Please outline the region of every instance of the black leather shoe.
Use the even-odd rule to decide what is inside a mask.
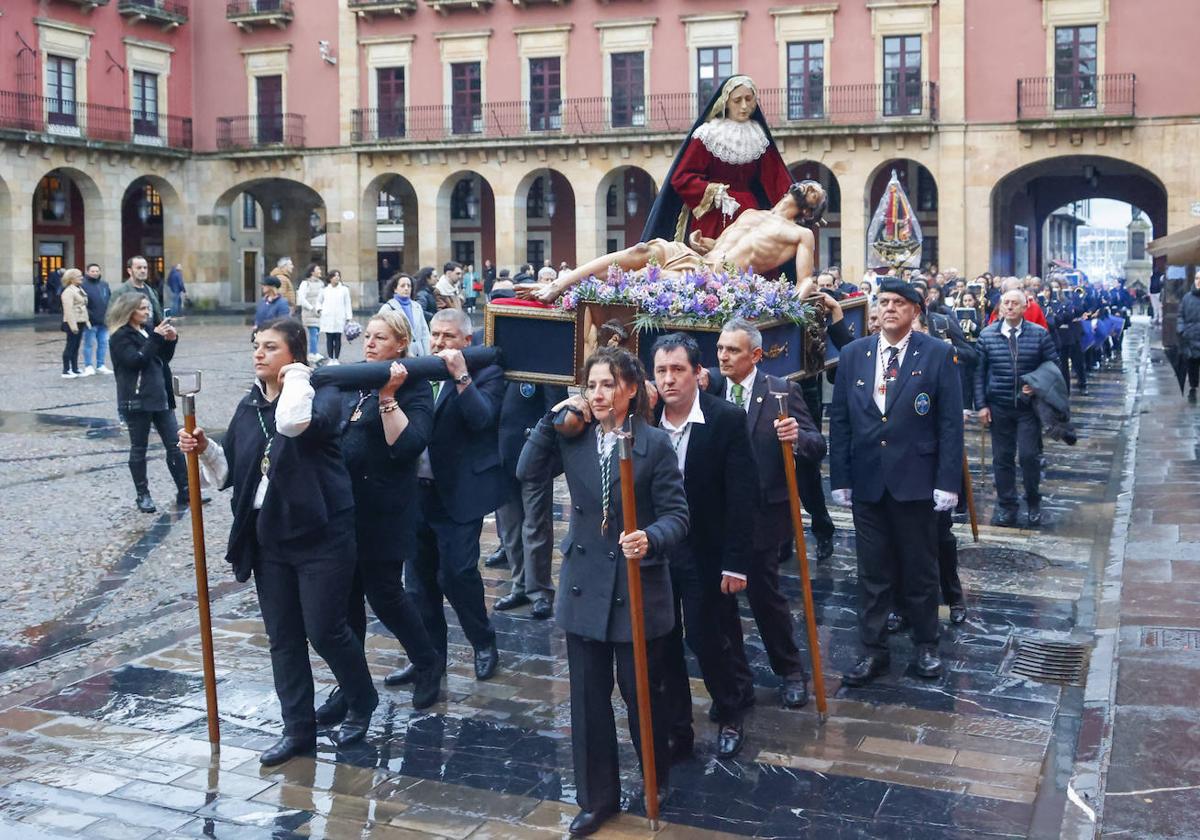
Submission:
[[[326,726],[339,723],[346,717],[348,710],[345,696],[340,687],[336,687],[329,696],[316,711],[316,721],[318,725]]]
[[[717,757],[721,759],[730,759],[736,756],[743,747],[745,738],[743,725],[739,722],[721,725],[717,740]]]
[[[417,667],[411,663],[403,668],[395,670],[385,676],[384,681],[385,686],[394,687],[410,683],[416,679]]]
[[[441,668],[432,667],[427,669],[416,669],[413,684],[412,702],[414,708],[419,710],[427,708],[433,705],[439,700],[441,692],[441,683],[444,672]]]
[[[1079,392],[1080,396],[1088,396],[1089,393],[1086,385],[1080,387]]]
[[[817,551],[816,555],[818,561],[823,561],[831,558],[834,552],[833,538],[830,534],[829,536],[817,536]]]
[[[882,655],[866,655],[861,658],[852,669],[844,674],[842,680],[843,685],[855,687],[867,685],[878,676],[886,674],[890,666],[890,657]]]
[[[917,674],[924,678],[934,678],[940,675],[942,670],[942,662],[937,653],[936,647],[931,645],[920,645],[914,660],[914,668]]]
[[[1040,505],[1035,504],[1028,507],[1027,516],[1028,525],[1033,528],[1039,527],[1042,523],[1042,514],[1040,509]]]
[[[801,708],[808,703],[808,690],[806,678],[787,678],[780,688],[781,701],[784,707],[791,709]]]
[[[959,625],[965,622],[967,613],[966,606],[963,604],[950,605],[949,611],[951,624]]]
[[[1017,520],[1017,516],[1016,511],[1000,509],[999,508],[994,511],[991,523],[993,526],[1006,527],[1015,527]]]
[[[531,603],[530,597],[522,593],[511,593],[497,600],[494,605],[494,609],[498,611],[505,611],[514,609]]]
[[[137,508],[140,512],[147,513],[156,513],[156,506],[152,498],[148,492],[137,494],[136,503]]]
[[[580,811],[570,824],[569,829],[569,835],[575,837],[588,836],[599,830],[602,824],[618,812],[618,806],[610,806],[593,811]]]
[[[484,565],[488,568],[492,568],[508,566],[508,561],[503,547],[499,548],[486,558]]]
[[[895,612],[889,612],[885,625],[886,632],[894,634],[904,631],[908,626],[908,621],[904,616]]]
[[[692,758],[694,754],[694,734],[690,733],[686,735],[671,736],[670,741],[670,760],[672,764],[678,763]]]
[[[363,740],[369,728],[373,712],[380,702],[377,693],[375,698],[367,709],[360,711],[349,710],[344,721],[339,729],[335,741],[340,746],[345,746]]]
[[[260,754],[260,763],[265,766],[272,766],[280,764],[296,756],[309,755],[315,755],[316,749],[316,741],[315,736],[302,737],[285,735],[266,750]]]
[[[545,620],[553,617],[553,603],[549,598],[543,597],[535,597],[530,613],[531,617],[538,620]]]
[[[477,680],[488,680],[495,674],[498,664],[498,650],[494,641],[491,645],[484,649],[477,649],[475,652],[475,673]]]

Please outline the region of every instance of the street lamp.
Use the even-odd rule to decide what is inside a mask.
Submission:
[[[625,202],[626,206],[627,216],[632,217],[636,215],[639,205],[639,196],[637,192],[633,175],[631,173],[627,178]]]
[[[548,169],[545,178],[544,205],[548,219],[553,219],[556,213],[556,197],[554,192],[551,172]]]
[[[50,195],[50,210],[55,219],[58,220],[65,218],[67,203],[66,193],[61,181],[56,179],[55,185]]]
[[[136,203],[136,213],[140,221],[143,225],[147,223],[150,216],[151,210],[150,203],[146,196],[144,191],[142,191]]]
[[[281,222],[283,217],[283,209],[280,201],[276,201],[271,204],[269,212],[272,222],[277,224]]]
[[[466,209],[468,218],[474,220],[477,216],[479,209],[479,199],[475,192],[474,184],[468,180],[468,194],[465,200]]]
[[[309,219],[310,228],[313,234],[316,235],[320,232],[322,222],[321,217],[317,209],[313,209],[310,214]]]

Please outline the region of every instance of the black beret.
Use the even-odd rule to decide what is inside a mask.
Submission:
[[[895,277],[885,276],[878,281],[877,293],[894,293],[920,306],[921,310],[925,310],[925,301],[918,289],[906,282]]]

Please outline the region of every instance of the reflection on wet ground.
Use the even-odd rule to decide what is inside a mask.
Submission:
[[[82,429],[88,438],[112,438],[124,436],[124,430],[119,422],[109,418],[68,416],[43,412],[21,412],[0,410],[0,432],[31,434],[55,434],[65,429]],[[54,406],[59,409],[65,406]]]
[[[561,631],[519,613],[495,614],[503,667],[495,679],[482,684],[472,679],[470,647],[454,625],[446,699],[424,713],[412,711],[407,692],[387,689],[366,743],[340,751],[323,732],[318,756],[260,769],[256,754],[281,731],[265,635],[253,605],[243,599],[218,611],[214,620],[223,743],[218,762],[209,759],[198,639],[194,635],[0,713],[0,837],[443,838],[544,838],[561,836],[575,811],[570,749],[567,671]],[[1126,390],[1119,374],[1106,374],[1079,403],[1080,446],[1072,449],[1047,441],[1046,526],[1039,532],[981,528],[986,546],[1037,552],[1039,563],[963,562],[970,614],[966,624],[948,629],[942,646],[947,673],[931,682],[912,675],[910,640],[894,638],[892,673],[866,689],[841,688],[838,676],[856,657],[853,539],[846,511],[833,512],[840,531],[834,559],[815,568],[815,602],[830,698],[830,719],[821,726],[811,704],[800,712],[780,709],[762,644],[747,609],[742,613],[757,686],[757,705],[747,721],[748,746],[736,761],[716,760],[704,689],[693,662],[697,756],[672,769],[672,791],[663,808],[667,838],[731,835],[789,838],[886,837],[890,838],[1017,837],[1028,834],[1037,806],[1053,811],[1063,794],[1042,769],[1077,690],[1001,674],[998,670],[1015,638],[1085,639],[1080,600],[1088,588],[1096,544],[1110,532]],[[621,743],[626,814],[601,836],[646,837],[632,746]],[[165,514],[124,555],[94,598],[102,597],[175,521]],[[378,679],[404,661],[397,643],[373,623],[367,658]],[[970,424],[968,440],[982,523],[991,513],[990,477],[981,477],[978,430]],[[505,569],[485,570],[488,602],[508,592]],[[332,685],[332,675],[313,657],[322,697]],[[800,586],[792,575],[784,589],[798,607]],[[71,634],[44,637],[43,656]],[[560,489],[557,530],[567,509]],[[958,525],[960,542],[971,540],[966,525]],[[67,623],[85,624],[84,607]]]

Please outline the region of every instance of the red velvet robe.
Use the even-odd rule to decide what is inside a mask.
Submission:
[[[715,238],[746,208],[766,209],[770,207],[761,207],[750,186],[755,179],[759,181],[772,206],[784,196],[793,181],[775,145],[769,145],[757,160],[744,164],[729,164],[715,157],[701,141],[692,137],[671,179],[671,185],[683,200],[689,218],[688,230],[699,229],[704,236]],[[716,203],[697,221],[691,212],[701,201],[709,183],[723,183],[729,186],[728,193],[741,205],[733,217],[724,217]]]

